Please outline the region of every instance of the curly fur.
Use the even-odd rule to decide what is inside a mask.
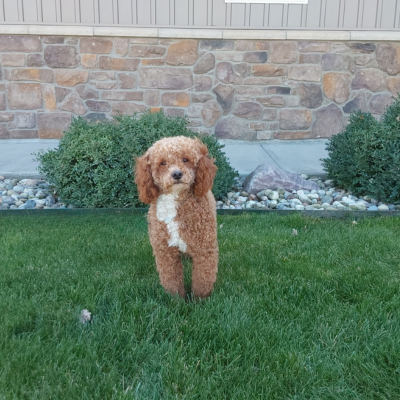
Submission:
[[[208,158],[208,149],[201,141],[181,136],[159,140],[141,157],[136,160],[136,181],[139,192],[139,197],[142,202],[150,204],[148,217],[150,242],[152,246],[161,283],[168,292],[185,296],[183,277],[183,268],[180,257],[183,252],[193,259],[192,282],[192,291],[195,297],[203,298],[210,295],[216,280],[218,261],[218,250],[216,220],[216,205],[214,197],[211,191],[215,174],[217,169],[213,159]],[[177,174],[181,174],[180,178],[176,179]]]

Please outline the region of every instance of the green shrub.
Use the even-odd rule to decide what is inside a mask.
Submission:
[[[145,113],[139,117],[119,116],[110,121],[101,122],[96,124],[81,118],[75,119],[55,150],[37,153],[37,159],[40,163],[39,171],[45,174],[50,182],[54,184],[57,192],[64,202],[79,207],[139,207],[144,205],[139,201],[137,188],[134,182],[134,156],[140,156],[155,142],[163,137],[178,136],[198,137],[207,145],[211,157],[215,158],[218,169],[214,182],[213,193],[218,198],[230,190],[237,172],[231,167],[225,155],[221,150],[224,146],[219,144],[215,138],[208,136],[198,136],[187,128],[188,121],[183,118],[170,118],[161,113]]]
[[[349,123],[343,132],[332,137],[327,145],[328,158],[322,160],[324,169],[336,185],[352,191],[356,194],[368,194],[382,201],[395,202],[400,202],[400,98],[397,98],[386,110],[380,121],[376,120],[371,114],[358,112],[351,115]]]

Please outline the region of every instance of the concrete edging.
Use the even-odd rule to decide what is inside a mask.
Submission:
[[[283,30],[224,29],[196,28],[174,28],[140,27],[102,26],[62,25],[42,25],[38,24],[32,25],[6,25],[0,25],[0,34],[25,35],[88,36],[131,37],[176,38],[211,39],[239,39],[258,40],[262,39],[271,40],[313,40],[344,41],[400,41],[400,31],[354,30]]]
[[[258,210],[254,209],[248,210],[227,210],[219,209],[217,211],[217,215],[240,215],[249,213],[262,214],[272,214],[281,215],[300,214],[316,218],[355,219],[370,217],[400,217],[400,211],[328,211],[316,211],[306,210],[302,211],[292,210]],[[146,214],[148,210],[147,208],[111,208],[81,208],[79,209],[44,209],[22,210],[0,210],[0,216],[4,218],[7,214],[11,215],[26,216],[42,216],[47,214],[52,216],[69,215],[91,215],[114,214],[125,214],[141,215]]]

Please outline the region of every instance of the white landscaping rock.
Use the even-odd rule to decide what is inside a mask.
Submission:
[[[299,201],[300,199],[301,203],[305,203],[310,205],[312,204],[312,200],[307,197],[309,196],[303,195],[301,196],[299,196]]]
[[[278,191],[273,191],[266,196],[271,200],[277,200],[279,199],[279,195]]]

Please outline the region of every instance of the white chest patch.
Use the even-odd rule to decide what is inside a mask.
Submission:
[[[171,247],[173,246],[178,247],[181,252],[186,252],[187,246],[186,244],[179,235],[179,227],[178,223],[175,219],[177,212],[177,204],[175,200],[177,196],[173,194],[169,194],[165,195],[160,195],[157,200],[156,211],[157,220],[165,223],[170,237],[167,244]]]

